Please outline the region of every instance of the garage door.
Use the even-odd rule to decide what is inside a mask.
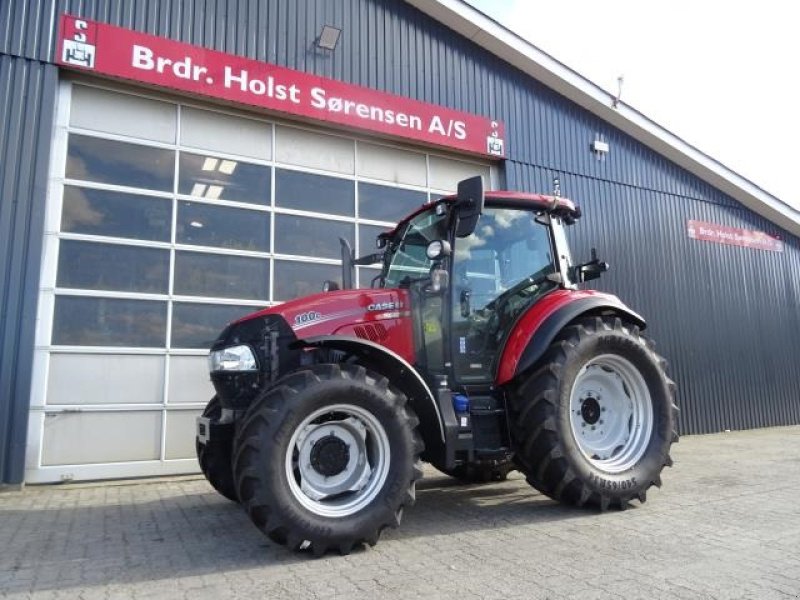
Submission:
[[[341,280],[338,237],[351,239],[358,255],[371,252],[376,235],[419,204],[453,191],[458,180],[480,173],[490,182],[493,174],[488,164],[357,139],[224,110],[80,82],[63,81],[60,90],[47,209],[26,476],[28,483],[196,472],[193,444],[194,420],[213,393],[204,363],[208,346],[227,321],[253,310],[320,290],[324,279]],[[360,284],[367,287],[376,271],[363,267],[358,274]]]

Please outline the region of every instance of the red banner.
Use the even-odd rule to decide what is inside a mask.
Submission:
[[[486,118],[289,69],[63,14],[61,22],[58,63],[64,66],[257,107],[359,129],[497,158],[505,157],[504,124]]]
[[[729,227],[701,221],[690,220],[687,222],[688,238],[731,245],[777,252],[783,252],[783,242],[778,238],[763,232]]]

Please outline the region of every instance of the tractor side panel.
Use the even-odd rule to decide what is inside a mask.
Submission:
[[[590,290],[557,290],[547,295],[534,305],[517,320],[503,350],[497,367],[496,384],[501,385],[507,383],[518,373],[530,367],[546,349],[564,326],[581,315],[591,312],[617,312],[627,316],[641,327],[645,327],[644,319],[621,302],[616,296]]]
[[[299,340],[328,335],[340,335],[358,338],[380,344],[392,350],[412,365],[415,360],[413,330],[409,293],[404,289],[349,289],[311,295],[268,308],[245,318],[250,319],[257,315],[278,314],[287,322]]]

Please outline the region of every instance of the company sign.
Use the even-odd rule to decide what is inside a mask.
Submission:
[[[777,252],[783,252],[783,242],[778,238],[763,232],[729,227],[701,221],[689,220],[687,224],[688,238],[718,243]]]
[[[358,129],[497,158],[505,157],[504,126],[498,121],[289,69],[84,19],[63,15],[61,21],[58,63],[63,66],[257,107]]]

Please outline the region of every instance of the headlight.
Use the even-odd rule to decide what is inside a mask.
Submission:
[[[249,346],[244,345],[231,347],[216,351],[211,352],[208,358],[210,371],[257,371],[257,364],[254,356]]]

